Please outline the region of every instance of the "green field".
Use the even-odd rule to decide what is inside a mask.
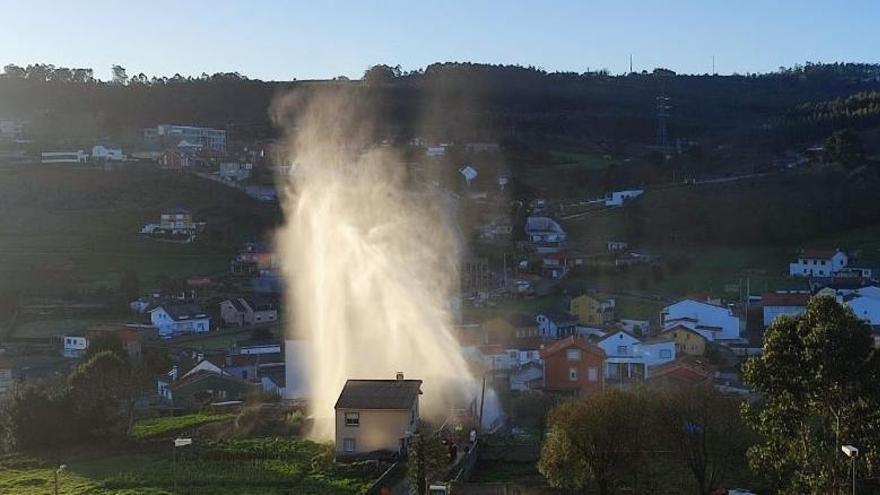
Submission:
[[[171,446],[137,453],[120,453],[68,459],[64,461],[67,467],[59,476],[59,493],[69,495],[152,494],[291,494],[355,494],[363,492],[377,475],[371,468],[363,465],[337,465],[332,460],[333,446],[295,439],[258,438],[254,439],[218,442],[197,441],[191,446],[178,449],[176,463],[172,461]],[[53,465],[16,458],[0,459],[0,492],[19,495],[43,495],[53,493]]]
[[[590,170],[602,170],[608,167],[612,162],[610,156],[595,152],[574,151],[566,150],[555,150],[550,152],[551,156],[559,163],[561,167],[569,167]]]
[[[179,278],[225,271],[232,256],[243,241],[259,238],[279,221],[276,208],[258,202],[233,189],[191,175],[163,172],[151,167],[137,166],[109,172],[92,169],[56,167],[35,165],[0,169],[0,280],[0,289],[14,288],[36,293],[92,290],[102,286],[115,290],[123,273],[131,269],[138,274],[143,286],[153,286],[160,276]],[[166,243],[141,237],[138,233],[143,224],[158,222],[161,211],[177,207],[189,209],[197,221],[204,221],[208,226],[198,242],[191,244]]]

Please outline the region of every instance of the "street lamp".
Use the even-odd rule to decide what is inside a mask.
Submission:
[[[852,494],[855,495],[856,491],[855,461],[858,456],[859,452],[858,448],[854,446],[850,445],[845,445],[840,448],[844,454],[851,459],[852,481]]]
[[[57,467],[54,471],[54,495],[58,495],[59,491],[59,474],[67,468],[66,464],[62,464]]]

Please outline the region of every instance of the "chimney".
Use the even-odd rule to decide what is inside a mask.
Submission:
[[[399,370],[396,374],[396,379],[397,381],[401,381],[404,380],[404,373],[400,371]]]

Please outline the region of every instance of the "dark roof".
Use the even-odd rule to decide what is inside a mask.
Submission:
[[[353,380],[349,379],[346,383],[335,405],[335,409],[409,409],[421,393],[422,380]]]
[[[240,313],[243,313],[247,311],[243,305],[242,304],[239,298],[231,298],[224,301],[224,302],[228,301],[233,307],[234,309]]]
[[[574,315],[564,311],[547,311],[539,313],[539,314],[544,316],[556,323],[572,323],[570,322],[578,323],[578,317]]]
[[[828,259],[834,256],[838,251],[831,249],[806,249],[798,258],[807,259]]]
[[[252,294],[242,298],[253,311],[267,311],[276,309],[276,305],[273,299],[264,295],[256,294]]]

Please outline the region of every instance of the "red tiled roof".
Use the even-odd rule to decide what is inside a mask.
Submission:
[[[806,294],[776,293],[770,293],[762,295],[762,302],[764,306],[805,306],[810,299],[810,295]]]
[[[544,358],[562,351],[574,345],[584,351],[593,353],[602,356],[603,360],[606,357],[605,352],[599,347],[594,344],[590,343],[583,339],[572,336],[567,338],[557,341],[541,350],[541,357]]]
[[[835,255],[836,251],[832,249],[809,249],[804,251],[800,258],[809,259],[828,259]]]

